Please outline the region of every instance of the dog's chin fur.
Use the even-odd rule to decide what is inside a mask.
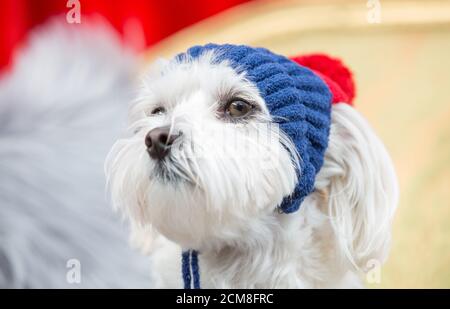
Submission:
[[[133,242],[152,255],[158,287],[181,287],[180,253],[183,248],[199,250],[202,287],[229,288],[361,287],[360,271],[367,270],[368,260],[377,259],[381,264],[386,257],[390,236],[390,227],[397,200],[397,184],[391,161],[382,144],[362,117],[348,104],[338,104],[333,107],[329,143],[324,165],[316,178],[316,190],[306,198],[298,212],[291,214],[281,214],[276,210],[282,199],[292,192],[301,173],[298,154],[287,136],[269,125],[272,121],[262,98],[244,75],[235,73],[226,62],[214,63],[214,54],[208,54],[198,60],[183,60],[179,62],[162,62],[148,74],[149,78],[130,112],[131,130],[134,134],[117,142],[106,161],[106,172],[114,204],[130,219],[133,227]],[[182,133],[171,149],[170,155],[161,162],[156,162],[148,156],[144,142],[145,136],[151,129],[170,124],[171,132]],[[220,117],[220,102],[229,92],[255,103],[257,110],[252,117],[239,123],[229,122]],[[151,110],[162,105],[167,111],[162,115],[151,115]],[[232,147],[226,136],[232,136]],[[211,134],[220,131],[222,135]]]

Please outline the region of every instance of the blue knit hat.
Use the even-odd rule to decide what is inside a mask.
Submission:
[[[216,56],[215,61],[220,62],[227,60],[231,67],[239,73],[244,72],[247,79],[256,85],[274,120],[291,139],[296,147],[301,159],[298,184],[290,195],[285,197],[279,208],[285,213],[291,213],[298,210],[303,200],[314,188],[315,177],[322,165],[325,151],[328,143],[332,94],[324,81],[313,71],[283,56],[275,54],[264,48],[255,48],[244,45],[236,45],[226,44],[222,45],[212,44],[201,46],[195,46],[190,48],[184,53],[177,55],[177,59],[195,59],[208,51],[214,51]]]

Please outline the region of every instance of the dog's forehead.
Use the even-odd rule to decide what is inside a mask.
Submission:
[[[246,79],[244,73],[238,73],[225,61],[219,63],[215,63],[210,55],[206,55],[197,59],[193,59],[181,61],[170,61],[159,67],[157,73],[151,75],[148,84],[148,89],[152,96],[160,100],[165,100],[172,101],[180,98],[189,96],[200,91],[205,95],[209,97],[214,98],[223,93],[233,91],[244,91],[250,95],[258,96],[258,92],[256,87]]]

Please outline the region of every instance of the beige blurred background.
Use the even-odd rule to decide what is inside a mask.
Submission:
[[[223,43],[240,43],[266,47],[281,54],[290,55],[311,52],[325,52],[343,59],[354,72],[357,88],[356,108],[366,117],[384,141],[394,160],[400,183],[401,199],[394,223],[393,240],[391,255],[381,274],[381,283],[368,285],[374,288],[450,288],[450,192],[450,1],[379,1],[373,0],[335,1],[259,1],[237,7],[197,24],[170,37],[152,48],[148,55],[149,61],[158,56],[170,56],[192,45],[210,42]]]

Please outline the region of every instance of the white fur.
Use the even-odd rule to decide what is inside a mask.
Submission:
[[[202,287],[229,288],[360,287],[361,282],[358,276],[368,260],[374,258],[384,262],[388,249],[390,225],[397,201],[397,185],[392,164],[383,146],[364,119],[352,108],[345,104],[338,104],[333,107],[330,140],[323,167],[316,179],[316,190],[307,197],[298,212],[291,214],[280,214],[276,208],[285,196],[291,193],[297,181],[299,159],[294,146],[284,134],[270,125],[272,120],[262,99],[253,85],[247,81],[244,74],[236,74],[226,62],[214,63],[214,54],[207,54],[198,60],[186,59],[181,61],[161,62],[148,73],[140,94],[130,110],[130,130],[133,134],[117,142],[108,156],[105,168],[114,204],[130,219],[134,228],[133,240],[151,254],[158,287],[181,287],[180,255],[181,249],[195,249],[199,251]],[[156,165],[146,152],[144,138],[150,129],[171,124],[171,132],[183,134],[173,146],[166,167],[174,178],[165,181],[155,173]],[[221,94],[231,92],[254,102],[261,109],[254,118],[244,123],[228,123],[220,118]],[[151,115],[151,109],[162,105],[167,111],[164,115]],[[230,144],[229,135],[234,144]]]

